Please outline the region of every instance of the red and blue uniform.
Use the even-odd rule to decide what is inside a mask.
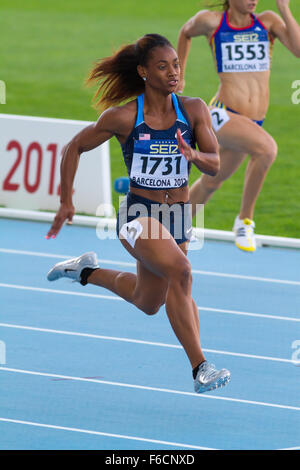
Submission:
[[[265,26],[255,15],[251,15],[252,21],[249,26],[242,28],[233,27],[229,23],[227,10],[222,17],[219,25],[212,37],[210,41],[212,51],[216,64],[218,73],[264,72],[269,70],[271,65],[271,58],[273,39]]]
[[[254,14],[250,15],[252,20],[249,26],[243,28],[239,28],[229,25],[228,12],[226,11],[222,16],[220,23],[218,27],[212,36],[210,43],[218,73],[228,73],[265,72],[270,70],[272,57],[272,49],[274,40],[262,22]],[[222,108],[233,113],[238,114],[238,112],[225,105],[215,97],[208,104],[214,108]],[[259,125],[262,127],[264,120],[254,120]]]

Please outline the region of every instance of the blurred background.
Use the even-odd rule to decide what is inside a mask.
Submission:
[[[94,61],[109,55],[123,44],[133,42],[146,33],[158,33],[167,37],[176,47],[179,30],[186,21],[204,6],[203,2],[194,0],[165,2],[154,0],[144,2],[117,0],[108,1],[100,0],[39,0],[1,0],[0,11],[0,79],[6,83],[6,104],[0,104],[0,113],[91,121],[95,121],[98,116],[91,102],[95,89],[85,88],[84,81]],[[275,139],[279,148],[278,158],[269,173],[257,204],[255,218],[257,233],[300,238],[300,147],[299,142],[300,104],[292,104],[293,83],[300,78],[300,59],[296,58],[276,40],[274,49],[271,79],[270,107],[264,127]],[[194,38],[187,66],[185,96],[200,96],[207,104],[217,91],[218,79],[209,47],[205,38]],[[234,218],[239,211],[246,161],[239,170],[214,196],[205,208],[205,228],[231,230]],[[110,143],[111,167],[111,182],[113,202],[117,210],[118,194],[113,191],[113,183],[116,178],[127,175],[119,145],[115,138]],[[277,11],[275,0],[260,0],[257,12],[269,9]],[[295,18],[300,22],[300,1],[291,0],[290,5]],[[191,183],[201,175],[194,167],[191,174]]]

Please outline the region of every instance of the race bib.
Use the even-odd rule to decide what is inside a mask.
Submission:
[[[167,189],[180,187],[188,183],[188,163],[184,156],[179,152],[178,147],[177,140],[168,140],[164,141],[150,140],[140,140],[134,142],[134,150],[130,175],[130,179],[137,184],[145,188],[158,189]]]
[[[211,108],[210,113],[212,122],[212,126],[215,132],[219,131],[224,125],[224,124],[230,120],[230,118],[224,108],[218,108],[216,107],[212,109]]]
[[[124,239],[129,243],[132,248],[134,248],[136,241],[139,237],[141,234],[143,230],[143,228],[141,224],[138,220],[132,220],[131,222],[127,223],[126,223],[121,227],[120,234],[120,238]]]
[[[228,32],[220,34],[221,40],[222,66],[222,72],[261,72],[269,70],[270,66],[268,31],[262,30],[260,31],[253,31],[248,33],[242,32]]]

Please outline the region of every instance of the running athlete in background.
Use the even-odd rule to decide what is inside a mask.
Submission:
[[[177,54],[167,39],[159,35],[146,35],[134,44],[125,46],[111,57],[101,60],[90,73],[90,81],[100,81],[100,87],[96,95],[100,97],[98,104],[104,111],[95,124],[90,125],[73,138],[64,151],[61,166],[61,204],[47,238],[55,237],[66,220],[72,220],[74,209],[72,202],[73,182],[81,154],[96,147],[115,135],[121,145],[130,180],[130,191],[120,207],[117,220],[117,234],[124,247],[137,261],[137,274],[99,268],[96,253],[87,253],[77,258],[55,265],[48,274],[48,281],[54,281],[64,276],[73,279],[84,285],[88,283],[107,288],[149,315],[154,315],[164,303],[172,327],[192,365],[195,391],[201,393],[224,385],[230,380],[230,372],[225,369],[217,370],[213,365],[206,361],[201,348],[198,310],[191,294],[192,286],[191,267],[186,255],[192,227],[189,205],[188,175],[192,162],[204,173],[215,175],[219,168],[218,144],[212,129],[208,108],[200,98],[177,97],[174,92],[178,84],[180,70]],[[112,106],[137,97],[121,106]]]
[[[237,170],[245,158],[250,154],[250,159],[246,170],[243,193],[239,215],[236,217],[233,228],[235,235],[236,244],[240,249],[253,252],[256,248],[253,220],[255,205],[268,171],[276,157],[277,151],[276,141],[262,128],[269,104],[269,82],[272,47],[276,38],[297,57],[300,57],[300,28],[289,8],[290,0],[275,0],[281,16],[272,11],[265,11],[257,15],[253,14],[259,0],[225,0],[214,3],[223,6],[223,12],[206,10],[200,11],[181,28],[178,40],[178,55],[181,67],[181,77],[177,91],[182,92],[185,86],[184,73],[192,38],[201,35],[206,36],[212,51],[220,81],[220,85],[216,95],[209,104],[213,127],[219,143],[221,168],[216,176],[204,175],[192,185],[190,196],[194,216],[197,204],[205,204],[216,190]]]

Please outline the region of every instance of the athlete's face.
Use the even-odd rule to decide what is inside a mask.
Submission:
[[[231,8],[243,14],[249,13],[253,13],[255,10],[257,6],[258,2],[258,0],[229,0],[230,8]]]
[[[179,63],[176,51],[171,47],[165,46],[163,47],[156,47],[150,52],[146,66],[141,68],[143,70],[143,74],[146,78],[146,83],[153,87],[169,93],[174,92],[178,83],[180,70]]]

